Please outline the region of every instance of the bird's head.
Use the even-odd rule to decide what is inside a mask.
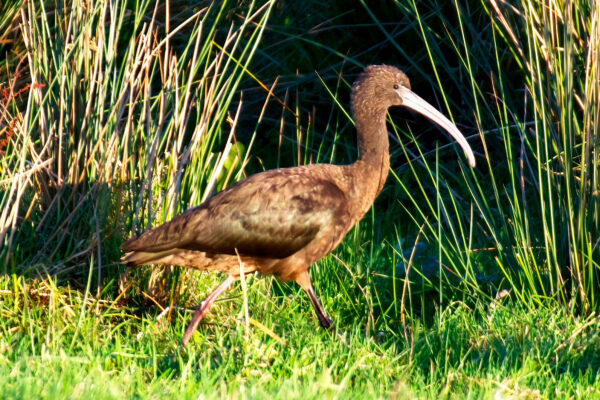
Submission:
[[[391,106],[404,106],[423,115],[437,124],[449,133],[460,145],[468,159],[471,167],[475,167],[475,160],[473,152],[464,136],[452,122],[431,105],[413,92],[410,87],[410,82],[408,78],[402,71],[395,67],[386,65],[372,65],[365,68],[353,85],[352,92],[352,108],[355,116],[361,115],[378,114],[384,112]]]
[[[393,66],[381,65],[372,65],[365,68],[354,83],[352,93],[352,97],[353,107],[360,109],[386,109],[392,106],[397,106],[402,105],[402,99],[398,92],[405,88],[410,90],[410,82],[407,76],[400,70]]]

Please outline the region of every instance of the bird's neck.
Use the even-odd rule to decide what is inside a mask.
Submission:
[[[381,112],[374,112],[369,115],[356,114],[356,126],[359,151],[359,156],[358,160],[363,162],[375,168],[385,168],[386,174],[389,167],[389,144],[386,123],[386,114],[384,110]]]
[[[369,209],[375,199],[382,189],[384,185],[388,175],[390,163],[389,146],[386,123],[386,112],[384,111],[370,114],[355,112],[355,116],[359,153],[359,157],[357,161],[349,167],[353,170],[351,175],[355,176],[352,193],[354,194],[356,204],[363,214]]]

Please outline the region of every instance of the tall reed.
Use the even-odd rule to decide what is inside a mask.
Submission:
[[[32,267],[50,274],[87,270],[90,256],[94,256],[100,286],[102,266],[118,258],[118,246],[123,237],[164,220],[199,202],[218,186],[242,177],[248,156],[246,147],[236,143],[237,115],[243,104],[237,88],[255,52],[273,5],[270,0],[259,5],[251,1],[240,15],[229,12],[237,5],[229,1],[209,3],[207,7],[181,10],[179,3],[139,0],[133,3],[120,0],[83,2],[47,9],[48,2],[28,0],[20,12],[21,37],[27,48],[18,77],[12,76],[11,95],[4,98],[0,118],[11,130],[11,138],[0,161],[0,234],[2,271]],[[30,81],[26,87],[18,87],[24,76]]]
[[[407,11],[418,23],[417,30],[424,44],[434,78],[431,82],[439,98],[479,153],[477,170],[469,171],[461,160],[460,170],[438,170],[430,153],[423,162],[406,152],[411,180],[419,183],[415,192],[397,172],[398,182],[412,203],[409,207],[414,217],[415,228],[425,226],[425,239],[440,248],[439,274],[454,289],[458,288],[468,295],[497,292],[510,287],[515,298],[533,307],[551,299],[583,311],[598,310],[600,290],[600,209],[599,183],[600,107],[600,10],[596,3],[584,1],[558,2],[508,1],[494,0],[474,7],[470,3],[458,1],[444,8],[413,2]],[[429,188],[434,188],[436,196],[431,196]]]

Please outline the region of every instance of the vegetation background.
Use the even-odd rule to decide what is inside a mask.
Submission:
[[[383,398],[600,398],[600,320],[598,316],[600,293],[600,154],[600,10],[596,1],[436,1],[170,1],[130,0],[74,1],[6,0],[0,6],[0,391],[3,398],[155,398],[169,396],[180,398]],[[217,303],[185,350],[177,346],[192,310],[221,276],[173,267],[138,268],[125,277],[118,247],[126,238],[165,221],[235,181],[260,170],[316,162],[352,163],[357,154],[349,103],[350,85],[365,64],[396,64],[410,76],[413,90],[451,117],[468,138],[477,155],[477,169],[471,170],[454,144],[428,121],[401,108],[389,111],[392,164],[388,184],[370,212],[335,251],[310,269],[316,290],[345,337],[345,342],[320,330],[307,300],[299,287],[252,275]]]

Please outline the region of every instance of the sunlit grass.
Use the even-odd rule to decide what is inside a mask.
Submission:
[[[270,286],[271,280],[250,278],[248,296],[252,318],[269,327],[269,331],[250,323],[249,335],[245,335],[242,290],[238,286],[221,300],[201,327],[201,331],[184,351],[177,345],[185,326],[183,311],[177,311],[172,321],[151,311],[142,312],[125,304],[85,297],[81,291],[58,286],[50,279],[40,283],[28,283],[22,278],[11,281],[4,276],[0,282],[2,301],[0,328],[0,387],[7,398],[40,397],[99,398],[148,397],[169,395],[184,398],[236,396],[271,396],[291,398],[378,397],[383,394],[403,397],[472,397],[515,396],[519,398],[540,398],[578,394],[582,398],[598,396],[598,376],[594,372],[599,364],[600,329],[598,317],[581,318],[561,312],[561,306],[535,311],[519,305],[506,307],[503,300],[471,308],[460,302],[449,303],[434,325],[414,324],[411,329],[414,340],[409,348],[401,345],[393,331],[374,332],[366,338],[363,327],[371,317],[363,311],[344,329],[346,344],[316,328],[316,320],[306,318],[308,303],[301,293],[279,296]],[[348,307],[348,300],[342,295],[324,297],[324,304],[337,316],[339,308]],[[320,265],[335,270],[338,260],[328,259]]]

